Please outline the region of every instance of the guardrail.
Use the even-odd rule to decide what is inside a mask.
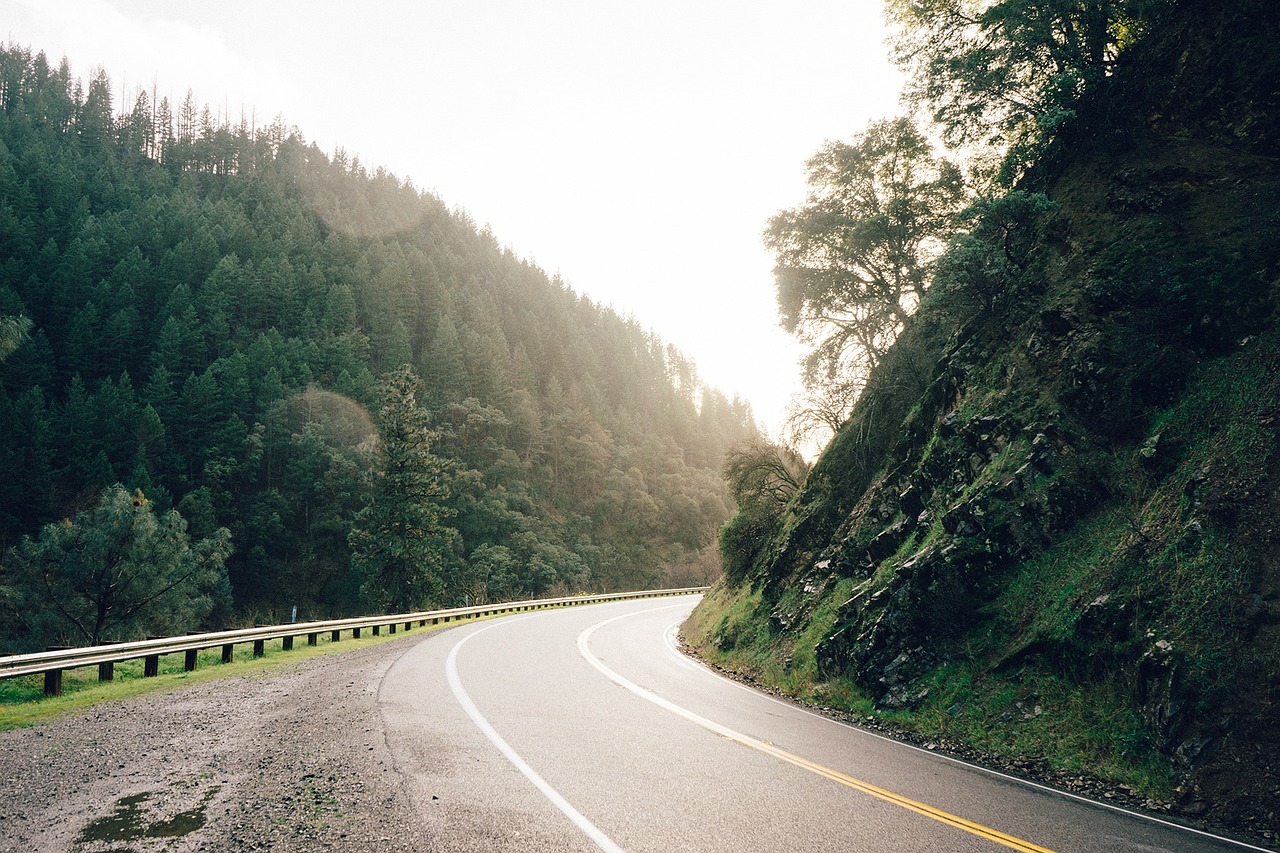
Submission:
[[[521,601],[450,609],[259,627],[68,649],[58,649],[28,654],[0,656],[0,679],[44,673],[44,694],[53,696],[61,694],[63,670],[98,665],[100,681],[113,680],[115,663],[144,658],[144,677],[158,675],[160,655],[185,653],[184,669],[189,672],[195,670],[198,651],[221,646],[223,664],[233,661],[234,645],[252,642],[255,658],[264,655],[266,641],[280,639],[284,651],[292,650],[294,638],[305,636],[309,645],[316,645],[320,634],[329,632],[331,642],[338,642],[343,631],[350,631],[356,639],[366,627],[376,636],[384,626],[393,634],[401,624],[406,632],[416,623],[419,627],[473,617],[632,599],[703,593],[708,587],[686,588]]]

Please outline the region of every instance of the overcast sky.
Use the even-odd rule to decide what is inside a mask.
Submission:
[[[896,115],[900,78],[887,61],[880,0],[644,0],[374,0],[360,5],[319,0],[0,0],[0,20],[8,41],[46,52],[55,63],[65,55],[81,78],[102,65],[114,83],[117,109],[143,86],[180,103],[188,88],[215,112],[254,115],[263,126],[278,114],[329,153],[340,145],[371,169],[381,166],[489,225],[499,241],[595,300],[639,321],[693,357],[705,381],[750,401],[763,424],[776,434],[789,396],[798,389],[798,347],[777,325],[770,260],[759,239],[770,215],[804,200],[804,163],[826,139],[846,139],[874,119]]]

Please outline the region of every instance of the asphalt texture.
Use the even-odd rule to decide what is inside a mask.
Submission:
[[[696,597],[585,606],[489,620],[296,664],[263,676],[228,679],[95,708],[86,714],[0,735],[0,850],[64,850],[82,853],[214,850],[831,851],[1222,851],[1251,849],[1034,787],[810,713],[722,678],[678,653],[673,637]]]

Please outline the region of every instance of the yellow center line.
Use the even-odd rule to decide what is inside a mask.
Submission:
[[[727,739],[771,756],[884,801],[1013,849],[1027,853],[1054,853],[1051,850],[911,799],[815,763],[758,739],[742,734],[673,703],[632,682],[604,665],[588,648],[588,639],[595,630],[617,620],[641,614],[633,613],[603,621],[583,631],[578,638],[578,650],[588,662],[612,681],[636,695]]]
[[[998,843],[1010,848],[1028,853],[1054,853],[1049,849],[1007,834],[873,785],[840,772],[812,762],[767,743],[745,736],[730,738],[740,744],[757,750],[826,778],[890,803]]]

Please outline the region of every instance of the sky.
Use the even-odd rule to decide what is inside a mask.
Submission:
[[[100,65],[112,80],[116,107],[131,105],[141,87],[179,103],[190,88],[198,101],[238,122],[242,113],[266,126],[278,115],[329,154],[340,146],[371,170],[381,167],[465,211],[505,246],[594,300],[640,323],[693,358],[704,382],[749,401],[765,428],[778,437],[790,396],[799,390],[800,346],[778,326],[771,259],[760,240],[770,216],[805,200],[805,162],[826,140],[847,139],[874,120],[898,114],[899,73],[888,62],[880,0],[384,0],[356,4],[323,0],[0,0],[0,31],[8,42],[44,51],[54,64],[65,56],[86,81]]]

